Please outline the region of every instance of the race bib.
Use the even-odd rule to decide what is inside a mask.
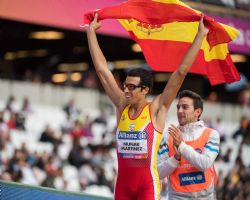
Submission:
[[[147,146],[147,133],[143,131],[141,132],[132,132],[120,131],[117,136],[118,152],[119,156],[125,158],[144,159],[146,159],[148,155]]]

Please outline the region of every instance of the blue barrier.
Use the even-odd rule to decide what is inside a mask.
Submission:
[[[111,198],[107,198],[99,196],[89,195],[83,193],[69,192],[60,191],[55,189],[49,188],[39,187],[22,184],[18,183],[1,181],[0,179],[0,200],[111,200]]]

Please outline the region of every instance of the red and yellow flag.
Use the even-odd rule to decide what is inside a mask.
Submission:
[[[89,24],[93,19],[95,13],[98,13],[99,20],[114,18],[119,20],[121,24],[130,34],[135,41],[140,45],[148,65],[155,71],[168,72],[174,71],[179,65],[186,51],[193,41],[198,29],[199,21],[202,13],[193,9],[179,0],[128,0],[127,2],[114,6],[105,8],[88,13],[84,15],[84,20],[85,24]],[[240,80],[240,76],[231,59],[228,49],[227,44],[238,36],[239,31],[234,28],[218,22],[211,18],[205,15],[204,22],[209,29],[209,33],[203,42],[197,57],[189,72],[206,75],[212,85],[223,83],[230,83]]]

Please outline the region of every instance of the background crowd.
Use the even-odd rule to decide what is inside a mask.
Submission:
[[[11,95],[6,102],[0,102],[0,179],[7,181],[12,181],[40,186],[51,187],[68,191],[82,191],[91,193],[102,192],[103,195],[112,196],[114,184],[117,172],[117,167],[115,143],[115,116],[106,110],[96,110],[86,112],[82,111],[76,107],[73,99],[68,102],[63,108],[32,105],[28,98],[24,98],[22,103],[15,100],[15,96]],[[219,131],[221,135],[221,152],[215,163],[219,179],[218,178],[217,193],[218,199],[233,199],[237,200],[250,199],[250,157],[247,155],[250,150],[250,124],[248,116],[242,116],[239,122],[230,125],[224,122],[222,118],[212,119],[209,118],[205,119],[207,125]],[[162,197],[165,198],[167,181],[168,180],[164,180],[162,187]]]

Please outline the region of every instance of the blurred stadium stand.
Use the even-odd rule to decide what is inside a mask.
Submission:
[[[237,9],[250,10],[250,1],[248,0],[187,0],[189,1],[196,2],[202,4],[209,4],[219,6],[231,8]]]
[[[17,0],[1,0],[0,27],[0,41],[1,45],[0,52],[0,78],[15,80],[25,80],[37,83],[50,83],[60,86],[69,86],[81,88],[98,89],[102,89],[96,75],[93,71],[92,64],[88,50],[86,35],[79,26],[82,22],[82,14],[88,10],[98,7],[121,2],[120,0],[113,0],[105,3],[101,2],[77,1],[79,5],[72,4],[66,1],[63,2],[56,0],[52,2],[48,0],[38,3],[31,1],[27,1],[30,7],[23,7],[21,2]],[[214,17],[218,20],[236,27],[241,30],[241,34],[236,41],[232,42],[229,46],[233,59],[238,70],[245,76],[247,80],[250,80],[250,73],[248,69],[250,57],[250,44],[249,40],[250,22],[250,13],[247,6],[243,6],[243,9],[227,6],[221,1],[198,0],[196,1],[184,1],[192,7]],[[127,68],[134,66],[146,66],[142,53],[133,51],[134,43],[129,37],[119,24],[115,24],[115,20],[108,20],[104,25],[100,31],[99,41],[104,52],[117,79],[123,80]],[[219,86],[211,87],[205,77],[189,74],[182,89],[192,89],[199,93],[205,98],[212,92],[216,92],[219,96],[220,101],[227,102],[238,102],[238,96],[242,89],[241,87],[236,93],[227,92],[223,85]],[[169,77],[169,74],[165,74],[155,73],[155,86],[153,91],[157,94],[161,91]],[[54,39],[35,39],[38,33],[51,33],[52,30]],[[54,12],[53,7],[57,7],[57,13]],[[245,4],[249,4],[249,0],[244,0]],[[45,11],[48,16],[42,15]],[[69,8],[64,11],[63,7]],[[33,8],[32,12],[27,11]],[[46,11],[46,4],[48,8]]]
[[[22,102],[23,96],[28,95],[23,91],[28,91],[29,94],[38,93],[33,91],[32,83],[20,86],[15,90],[15,85],[21,83],[13,81],[2,81],[6,84],[0,84],[1,85],[11,85],[12,90],[3,89],[6,93],[0,95],[0,110],[2,110],[0,120],[1,157],[0,162],[0,178],[6,181],[14,181],[26,184],[38,185],[55,188],[66,191],[82,191],[88,194],[102,194],[102,196],[112,197],[114,184],[117,171],[115,140],[115,135],[114,135],[116,120],[109,100],[100,97],[98,102],[94,105],[89,98],[82,99],[81,96],[87,95],[88,91],[82,91],[78,93],[73,104],[71,103],[66,106],[70,99],[65,98],[63,91],[60,95],[65,101],[57,102],[56,94],[57,86],[51,86],[50,90],[52,95],[55,94],[55,98],[43,99],[30,97],[28,109],[23,110]],[[224,181],[231,176],[231,178],[228,183],[235,184],[241,182],[241,184],[248,184],[241,175],[239,170],[245,169],[244,176],[249,177],[250,157],[247,155],[250,149],[250,128],[249,124],[250,112],[249,106],[245,107],[237,105],[206,101],[202,118],[208,126],[212,127],[219,131],[221,135],[221,152],[215,165],[220,175],[220,180]],[[14,121],[14,127],[10,122],[11,117],[13,112],[18,113],[25,113],[24,126],[17,126],[18,120]],[[174,102],[170,109],[166,123],[167,127],[170,123],[177,123],[175,112],[176,102]],[[246,116],[247,122],[246,128],[237,134],[234,133],[239,129],[242,115]],[[218,185],[218,190],[220,195],[226,195],[226,189],[221,191],[221,187],[230,187],[224,182]],[[49,125],[51,131],[47,133],[47,140],[41,140],[42,136]],[[80,134],[76,134],[75,130],[77,130],[75,122],[80,122]],[[41,94],[49,86],[41,85],[39,90]],[[17,96],[13,98],[5,98],[13,93]],[[30,84],[31,89],[27,90],[24,88]],[[70,107],[71,112],[66,112],[66,107]],[[96,91],[94,96],[103,95]],[[238,181],[234,183],[236,175]],[[245,195],[250,195],[247,191]]]

